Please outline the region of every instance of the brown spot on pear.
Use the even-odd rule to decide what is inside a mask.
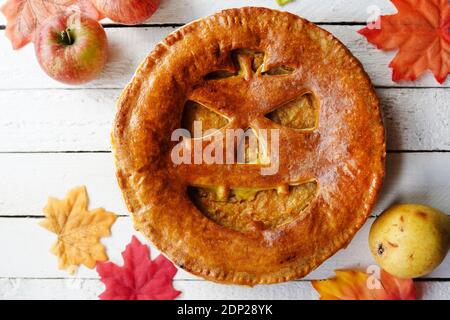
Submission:
[[[439,210],[426,206],[418,204],[401,204],[393,206],[381,214],[372,225],[369,235],[369,247],[375,259],[380,266],[389,273],[401,278],[414,278],[422,276],[431,272],[443,261],[450,248],[450,220],[448,216]]]

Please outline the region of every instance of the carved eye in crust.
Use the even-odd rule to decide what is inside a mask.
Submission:
[[[215,129],[219,130],[227,125],[229,121],[227,118],[206,107],[203,105],[193,101],[188,100],[185,104],[181,121],[181,128],[186,129],[190,132],[191,136],[194,136],[194,122],[201,122],[202,135],[208,130]]]
[[[295,129],[308,130],[314,130],[318,125],[319,101],[313,93],[305,93],[299,97],[280,106],[273,111],[266,115],[267,118],[284,127]]]

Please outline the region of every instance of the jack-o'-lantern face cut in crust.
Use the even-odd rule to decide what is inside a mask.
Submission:
[[[155,245],[178,265],[193,273],[214,281],[250,285],[279,282],[304,276],[339,249],[347,245],[357,230],[362,226],[374,205],[384,174],[385,143],[379,103],[369,79],[359,63],[343,45],[326,31],[292,14],[261,8],[244,8],[225,11],[189,24],[170,35],[154,49],[138,69],[134,78],[122,94],[112,136],[118,179],[137,229],[144,233]],[[270,159],[252,155],[246,139],[232,139],[232,146],[244,142],[242,161],[226,162],[194,161],[196,152],[189,156],[193,161],[174,162],[173,155],[178,143],[172,136],[177,128],[193,134],[199,121],[202,125],[200,137],[184,137],[183,143],[194,149],[196,144],[205,148],[211,140],[239,128],[257,141],[265,140]],[[273,165],[274,160],[277,164],[275,172],[262,175],[262,169]],[[262,138],[263,129],[268,131],[270,138]],[[228,158],[231,152],[224,149],[222,156]],[[275,138],[278,147],[270,150]],[[235,149],[230,157],[236,160]]]

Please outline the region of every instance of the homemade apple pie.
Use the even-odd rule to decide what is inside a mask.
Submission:
[[[174,32],[156,46],[139,67],[133,79],[121,95],[112,135],[112,142],[118,180],[137,229],[142,232],[177,265],[195,274],[214,281],[250,285],[279,282],[303,277],[342,247],[346,246],[365,221],[373,207],[384,176],[385,142],[379,102],[369,79],[358,60],[332,35],[315,25],[292,14],[268,9],[247,7],[227,10],[193,22]],[[224,149],[220,138],[229,138]],[[257,153],[249,141],[257,141]],[[229,134],[243,131],[243,136]],[[269,167],[273,168],[272,172],[262,172]],[[174,154],[183,157],[174,160]]]

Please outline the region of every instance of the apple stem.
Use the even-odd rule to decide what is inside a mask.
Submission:
[[[61,40],[64,44],[68,45],[72,45],[74,42],[71,36],[70,28],[68,28],[66,29],[60,33]]]

